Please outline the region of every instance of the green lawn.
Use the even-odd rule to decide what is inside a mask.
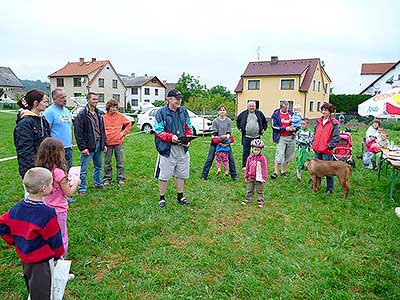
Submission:
[[[322,192],[313,193],[307,180],[297,183],[293,163],[289,169],[289,179],[268,180],[265,188],[266,204],[262,210],[254,204],[243,208],[240,203],[245,197],[246,185],[243,180],[233,182],[228,178],[214,176],[215,166],[207,182],[200,181],[201,170],[208,151],[209,138],[197,139],[191,143],[191,177],[186,183],[186,196],[192,203],[191,208],[176,205],[174,187],[170,182],[167,195],[167,209],[159,210],[157,181],[152,178],[156,156],[153,136],[140,134],[127,137],[125,148],[127,184],[122,187],[113,185],[102,191],[95,190],[90,179],[87,197],[77,196],[69,211],[69,229],[70,245],[68,256],[73,262],[72,271],[77,277],[68,283],[65,299],[321,299],[400,299],[400,293],[400,220],[393,214],[396,204],[388,200],[389,176],[378,181],[376,172],[362,169],[360,159],[353,172],[352,185],[348,200],[342,200],[343,194],[339,184],[335,178],[335,192],[327,197]],[[27,299],[20,264],[14,250],[0,241],[0,300]],[[24,195],[15,160],[0,163],[0,212],[4,212]],[[16,116],[0,113],[0,158],[15,155],[11,138]],[[271,174],[274,150],[270,128],[264,137],[267,147],[264,152],[268,159]],[[241,147],[239,141],[232,146],[240,171]],[[358,155],[363,131],[354,135],[354,153]],[[400,195],[397,183],[394,197],[399,205]],[[79,161],[78,152],[75,152],[75,163]],[[241,138],[236,130],[235,135],[237,142]],[[390,132],[391,137],[400,133]]]

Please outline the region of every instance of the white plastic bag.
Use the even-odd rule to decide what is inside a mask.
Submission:
[[[71,264],[71,260],[58,260],[56,266],[54,267],[52,283],[52,300],[62,300],[64,295],[64,293],[69,277],[69,273]]]

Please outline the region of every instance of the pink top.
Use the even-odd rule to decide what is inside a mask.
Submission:
[[[257,155],[250,155],[247,160],[246,164],[245,177],[247,179],[255,179],[258,181],[259,176],[257,176],[257,166],[258,164],[261,168],[261,174],[262,178],[265,182],[267,178],[267,161],[265,157],[261,154]]]
[[[54,168],[52,171],[53,177],[53,188],[52,193],[46,196],[45,197],[45,203],[49,206],[55,208],[56,212],[66,212],[68,209],[68,203],[65,195],[61,188],[60,182],[67,176],[63,170],[58,168]]]

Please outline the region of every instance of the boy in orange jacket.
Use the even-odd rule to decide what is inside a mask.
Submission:
[[[105,154],[104,173],[103,183],[105,186],[111,184],[112,180],[112,158],[113,152],[115,153],[117,174],[117,180],[118,184],[125,184],[126,179],[124,173],[124,169],[123,146],[124,141],[123,138],[130,132],[131,128],[131,122],[122,114],[118,110],[118,101],[111,99],[106,104],[106,113],[103,118],[106,136],[106,140],[107,150]]]

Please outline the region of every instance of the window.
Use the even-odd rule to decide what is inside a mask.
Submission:
[[[137,95],[138,93],[138,88],[137,87],[133,87],[132,89],[131,87],[131,94],[133,95]]]
[[[132,99],[131,101],[131,105],[135,107],[139,106],[138,105],[138,99]]]
[[[321,83],[322,82],[318,81],[318,92],[322,91],[321,90]]]
[[[312,112],[314,111],[314,101],[310,101],[309,106],[309,111]]]
[[[155,95],[158,96],[158,89],[155,89]]]
[[[117,87],[118,89],[118,80],[112,80],[112,87],[116,89]]]
[[[119,103],[120,99],[120,94],[113,94],[112,97],[112,99],[117,100]]]
[[[320,111],[321,109],[321,103],[319,100],[317,103],[317,111]]]
[[[144,89],[145,95],[150,95],[150,89],[149,88],[146,88]]]
[[[64,78],[56,78],[56,86],[59,87],[64,87]]]
[[[79,77],[74,77],[73,80],[73,86],[76,87],[81,87],[81,78]]]
[[[281,82],[281,90],[294,90],[294,79],[282,79]]]
[[[99,93],[97,94],[98,96],[99,102],[104,102],[105,97],[104,99],[104,93]]]
[[[149,103],[150,103],[150,99],[144,99],[144,102]]]
[[[104,78],[99,78],[98,83],[99,87],[105,88],[104,87]]]
[[[259,100],[255,100],[251,99],[246,101],[248,102],[246,103],[249,103],[251,101],[256,103],[256,109],[259,109]]]
[[[317,81],[313,80],[313,91],[317,90],[316,89],[316,82]]]
[[[82,93],[74,93],[74,97],[82,97]]]
[[[325,86],[325,93],[329,93],[328,88],[328,83],[326,83]]]
[[[285,100],[288,101],[289,105],[289,110],[293,111],[293,109],[294,101],[290,100]],[[280,100],[279,104],[280,106],[280,102],[281,102]]]
[[[248,90],[260,90],[260,80],[249,80],[248,83]]]

